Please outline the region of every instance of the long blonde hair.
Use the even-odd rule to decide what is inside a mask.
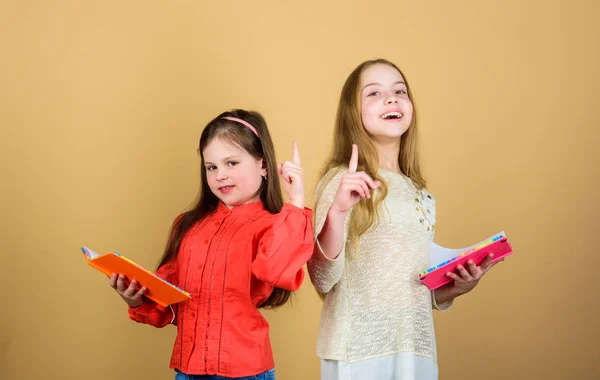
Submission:
[[[417,149],[417,119],[415,103],[406,77],[397,66],[385,59],[377,59],[363,62],[349,75],[343,87],[338,106],[335,124],[333,149],[322,171],[322,176],[335,167],[347,167],[352,153],[352,143],[357,144],[359,153],[358,166],[357,171],[363,171],[376,181],[380,181],[382,185],[377,196],[370,199],[363,198],[358,204],[353,207],[350,218],[348,235],[353,246],[357,246],[359,237],[377,225],[381,205],[387,194],[388,190],[385,181],[378,175],[379,157],[377,149],[371,140],[362,123],[361,110],[360,87],[361,74],[369,67],[376,64],[384,64],[393,67],[401,74],[405,81],[409,98],[413,104],[413,110],[412,121],[407,131],[401,137],[398,161],[401,173],[410,178],[418,189],[424,188],[426,184],[421,172]],[[323,189],[327,186],[321,186],[316,195],[317,204],[321,196]],[[324,179],[325,184],[334,176]]]

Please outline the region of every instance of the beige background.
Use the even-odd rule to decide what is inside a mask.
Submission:
[[[168,365],[175,328],[155,329],[128,321],[125,306],[99,273],[87,267],[78,247],[85,244],[100,252],[116,250],[151,268],[159,259],[171,220],[193,200],[198,187],[197,141],[203,125],[218,113],[232,107],[253,108],[264,114],[274,135],[279,161],[290,157],[293,139],[299,140],[310,195],[330,145],[337,99],[346,76],[363,60],[385,56],[404,70],[412,85],[420,116],[425,173],[438,204],[437,243],[462,248],[505,229],[517,253],[493,270],[471,294],[457,300],[451,312],[435,314],[441,379],[599,379],[599,302],[596,281],[599,254],[594,237],[598,223],[598,164],[600,71],[598,1],[565,1],[345,1],[4,1],[0,5],[0,60],[1,269],[0,379],[172,379]],[[318,379],[319,364],[314,351],[321,303],[307,280],[293,305],[268,314],[279,380]]]

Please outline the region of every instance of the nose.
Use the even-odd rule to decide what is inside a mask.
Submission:
[[[228,177],[226,173],[226,172],[225,168],[220,168],[216,170],[217,172],[216,179],[219,181],[226,180]]]
[[[390,95],[389,93],[385,99],[385,104],[394,104],[398,103],[398,97],[395,93],[391,93]]]

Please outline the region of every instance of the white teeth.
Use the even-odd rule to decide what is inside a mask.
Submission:
[[[403,114],[399,112],[389,112],[379,116],[383,119],[385,119],[389,118],[394,117],[398,119],[399,119],[403,117]]]

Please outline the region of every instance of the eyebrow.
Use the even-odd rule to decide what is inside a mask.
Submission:
[[[238,159],[240,158],[236,155],[232,155],[232,156],[225,157],[222,161],[228,161],[232,159]],[[215,164],[209,161],[205,161],[205,165],[213,165]]]
[[[377,85],[381,86],[381,83],[375,82],[371,83],[370,83],[364,86],[362,90],[370,86],[374,86]],[[397,81],[392,84],[394,85],[398,84],[402,84],[406,85],[407,84],[403,81]]]

